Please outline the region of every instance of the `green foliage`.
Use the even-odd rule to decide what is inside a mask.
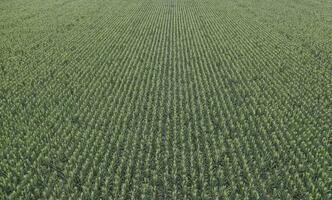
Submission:
[[[0,5],[0,199],[246,199],[332,199],[331,118],[332,87],[331,80],[332,52],[331,1],[317,1],[277,0],[271,1],[245,0],[71,0],[1,0]]]

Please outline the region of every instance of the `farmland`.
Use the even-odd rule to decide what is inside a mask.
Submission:
[[[325,0],[100,0],[0,0],[0,199],[300,199],[332,199],[332,1]]]

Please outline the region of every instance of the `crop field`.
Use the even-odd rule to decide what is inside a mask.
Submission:
[[[268,199],[328,200],[332,198],[332,1],[328,0],[0,0],[0,199],[74,199],[230,199],[245,200]]]

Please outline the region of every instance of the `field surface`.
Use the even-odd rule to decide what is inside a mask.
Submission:
[[[0,199],[229,199],[332,199],[332,1],[328,0],[0,0]]]

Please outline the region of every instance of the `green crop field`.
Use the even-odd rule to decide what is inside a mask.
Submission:
[[[272,199],[323,200],[332,200],[332,0],[0,0],[0,199],[26,200],[43,199],[147,199],[207,199],[268,200]]]

